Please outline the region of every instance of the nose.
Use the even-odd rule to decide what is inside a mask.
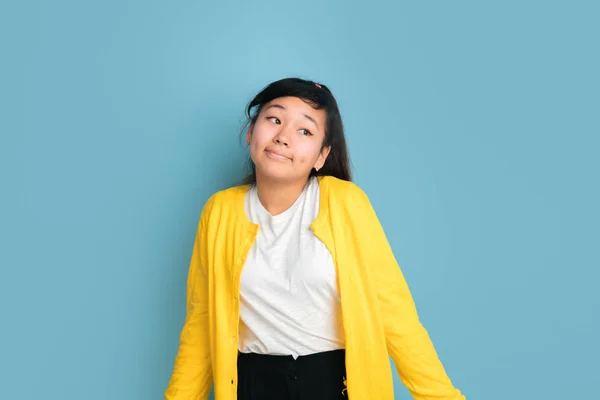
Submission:
[[[284,147],[289,147],[289,137],[285,129],[281,129],[278,134],[274,137],[273,141],[279,145],[286,146]]]
[[[286,146],[287,148],[288,144],[287,140],[283,140],[278,137],[276,137],[274,141],[276,141],[274,142],[280,145]]]

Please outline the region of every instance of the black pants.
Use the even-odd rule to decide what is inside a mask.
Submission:
[[[291,356],[264,355],[239,353],[238,358],[238,383],[237,396],[238,400],[335,400],[348,399],[346,387],[345,356],[345,350],[336,350],[303,356],[299,356],[296,360]]]

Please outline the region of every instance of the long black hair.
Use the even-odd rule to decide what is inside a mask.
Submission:
[[[309,176],[332,176],[347,181],[351,181],[350,163],[341,115],[336,101],[330,89],[323,84],[298,78],[287,78],[273,82],[262,89],[247,106],[246,110],[247,122],[243,134],[245,133],[248,127],[254,125],[264,105],[275,99],[283,97],[298,97],[315,109],[325,111],[326,115],[325,135],[321,149],[331,145],[330,152],[323,167],[317,171],[313,168]],[[244,180],[244,184],[256,184],[256,167],[250,158],[249,163],[250,174]]]

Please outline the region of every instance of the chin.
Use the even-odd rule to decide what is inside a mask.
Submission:
[[[257,168],[257,174],[264,178],[271,180],[280,181],[293,181],[298,179],[297,174],[291,173],[280,166],[265,166],[267,165]]]

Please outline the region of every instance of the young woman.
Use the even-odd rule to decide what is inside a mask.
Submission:
[[[250,149],[252,172],[245,185],[218,192],[206,202],[200,217],[187,283],[187,313],[173,372],[165,397],[169,400],[207,400],[213,383],[216,400],[327,400],[340,399],[363,400],[392,400],[394,395],[392,375],[388,355],[392,357],[401,380],[417,400],[456,400],[465,398],[448,378],[426,331],[420,323],[411,295],[376,215],[365,193],[351,181],[349,162],[341,117],[334,95],[325,85],[294,78],[274,82],[262,90],[247,107],[249,126],[245,137]]]

